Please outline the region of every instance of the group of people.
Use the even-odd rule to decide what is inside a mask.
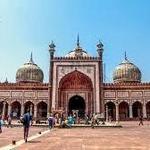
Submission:
[[[95,125],[99,125],[101,121],[102,124],[105,124],[104,119],[103,117],[102,119],[98,113],[93,114],[89,116],[90,115],[86,115],[82,116],[82,119],[81,117],[77,117],[77,114],[76,113],[72,114],[71,114],[67,116],[66,115],[62,113],[63,114],[54,114],[56,115],[50,114],[50,115],[48,119],[49,128],[52,128],[55,124],[60,125],[61,128],[70,127],[74,124],[75,124],[79,123],[77,124],[83,123],[87,125],[91,124],[92,128]]]
[[[48,116],[48,121],[49,129],[52,129],[53,128],[55,124],[59,124],[61,128],[62,126],[62,128],[65,127],[71,127],[73,123],[74,125],[75,121],[75,118],[71,115],[70,114],[67,118],[63,113],[60,117],[57,115],[54,116],[53,114],[50,114],[49,118]]]
[[[56,123],[60,125],[61,128],[70,128],[73,124],[80,123],[80,118],[75,114],[71,114],[68,116],[62,113],[61,115],[56,115],[50,114],[50,116],[48,118],[48,123],[49,129],[52,129],[55,125]],[[29,132],[29,128],[31,124],[32,126],[32,115],[30,114],[30,110],[27,110],[25,114],[24,115],[20,117],[20,120],[23,125],[24,129],[24,139],[26,143],[27,141]],[[95,113],[90,116],[88,115],[84,115],[86,116],[82,117],[82,120],[84,120],[84,123],[87,124],[91,124],[91,126],[93,129],[95,125],[99,125],[101,121],[101,124],[105,124],[104,119],[104,118],[102,119],[98,113]],[[11,125],[12,119],[10,114],[6,119],[7,121],[7,127],[12,127],[12,123]],[[0,114],[0,133],[2,133],[2,127],[4,123],[4,120],[2,116]],[[143,125],[143,119],[142,114],[139,118],[139,125]]]

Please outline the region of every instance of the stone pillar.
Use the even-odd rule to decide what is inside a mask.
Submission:
[[[119,106],[117,102],[116,104],[116,122],[120,121],[119,120]]]
[[[3,102],[3,108],[2,115],[2,119],[6,118],[5,117],[6,104],[6,102]]]
[[[129,118],[133,119],[131,118],[133,118],[132,105],[133,104],[129,104]]]
[[[147,118],[146,107],[145,101],[143,104],[143,118]]]
[[[32,114],[33,110],[33,104],[31,104],[30,107],[30,115],[34,115]]]
[[[11,104],[9,104],[8,107],[8,111],[7,115],[10,115],[11,111]]]
[[[49,104],[47,107],[47,119],[50,115],[50,111],[49,113],[50,108],[49,110]]]
[[[109,118],[108,113],[108,105],[106,103],[106,121],[107,123]]]
[[[25,115],[24,114],[24,104],[22,104],[21,107],[21,116]]]
[[[37,117],[37,105],[35,103],[34,108],[34,118],[36,121]]]

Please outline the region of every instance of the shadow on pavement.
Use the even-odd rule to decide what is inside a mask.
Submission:
[[[37,141],[36,140],[32,141],[28,141],[28,143],[41,143],[41,141]]]

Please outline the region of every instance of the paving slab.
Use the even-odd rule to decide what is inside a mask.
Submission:
[[[11,128],[3,127],[2,129],[3,131],[0,135],[0,148],[7,145],[12,144],[12,140],[18,141],[22,139],[23,139],[23,127],[19,126],[21,127],[15,127]],[[46,129],[47,128],[35,127],[31,127],[33,126],[30,127],[29,136],[30,136],[34,135],[39,132],[41,131],[45,131]]]
[[[15,149],[19,150],[34,150],[32,149],[41,150],[93,150],[110,150],[108,149],[115,150],[150,150],[150,122],[144,122],[144,126],[138,126],[138,122],[122,122],[123,128],[94,128],[96,129],[88,128],[81,128],[61,129],[57,129],[59,128],[54,129],[50,132],[36,139],[32,140],[28,143],[24,143],[19,147]]]

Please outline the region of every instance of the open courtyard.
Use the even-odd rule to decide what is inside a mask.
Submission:
[[[138,122],[120,122],[123,126],[123,128],[93,128],[95,129],[89,128],[77,128],[63,129],[55,128],[45,133],[44,133],[47,128],[45,127],[31,127],[30,130],[30,137],[33,137],[34,135],[34,138],[30,140],[30,138],[29,139],[28,143],[21,142],[23,143],[17,145],[17,141],[16,145],[14,148],[10,146],[12,148],[8,148],[6,149],[28,150],[32,150],[34,149],[39,150],[43,149],[44,150],[95,150],[107,150],[111,149],[116,150],[126,150],[130,149],[135,150],[149,150],[150,148],[150,141],[149,143],[150,135],[150,122],[144,122],[144,126],[138,126]],[[0,136],[0,145],[1,149],[5,146],[11,144],[11,140],[21,141],[23,136],[23,129],[20,127],[15,127],[13,128],[3,128],[3,132]],[[38,134],[40,131],[43,133],[39,137]]]

